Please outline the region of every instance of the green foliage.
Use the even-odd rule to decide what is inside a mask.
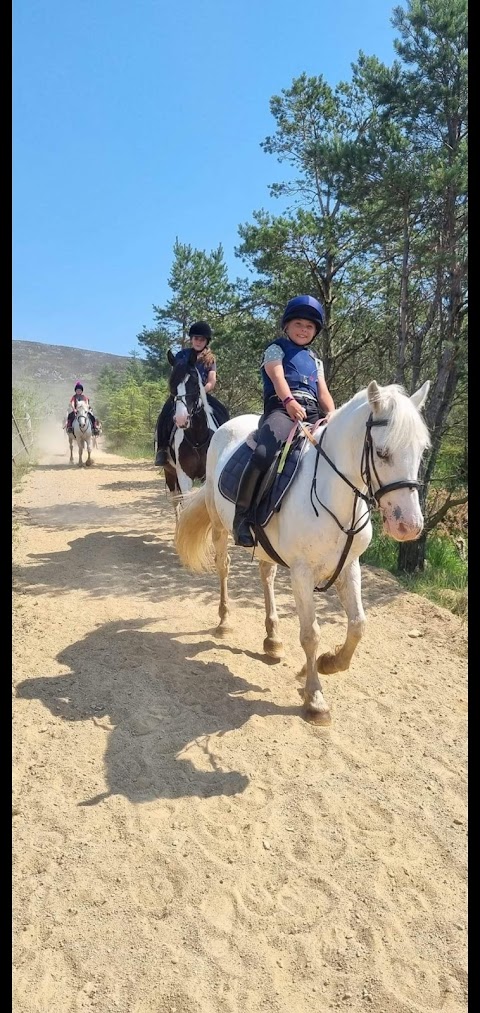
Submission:
[[[270,101],[275,130],[263,141],[263,150],[286,168],[286,178],[272,185],[269,192],[283,200],[283,214],[254,211],[250,221],[239,226],[240,244],[235,252],[252,273],[250,278],[229,282],[221,245],[209,255],[177,240],[169,283],[173,295],[165,307],[154,306],[156,328],[139,336],[154,377],[165,376],[166,347],[185,344],[192,319],[203,317],[212,325],[218,372],[217,392],[233,413],[261,410],[260,357],[263,346],[277,335],[284,303],[303,291],[318,297],[325,307],[326,324],[317,342],[329,388],[339,405],[374,379],[381,384],[399,382],[411,393],[428,377],[432,382],[425,413],[432,440],[421,475],[426,495],[432,482],[445,497],[430,517],[432,531],[443,519],[451,499],[458,504],[457,486],[464,492],[467,479],[467,230],[468,226],[467,151],[467,0],[408,0],[404,6],[394,8],[392,23],[398,34],[394,44],[398,57],[390,67],[360,52],[350,78],[333,88],[322,78],[302,74]],[[413,572],[423,561],[424,541],[388,547],[403,570]]]
[[[151,329],[144,328],[137,338],[139,345],[145,350],[147,366],[153,378],[168,377],[170,370],[167,359],[167,352],[169,348],[175,351],[189,344],[188,332],[192,323],[203,318],[210,324],[215,337],[225,332],[225,322],[232,310],[235,297],[235,288],[229,281],[221,244],[209,254],[182,243],[177,238],[173,251],[174,258],[169,280],[172,296],[164,307],[152,306],[157,326]]]
[[[131,367],[121,374],[116,374],[110,370],[105,370],[99,378],[97,393],[98,414],[102,421],[104,437],[109,450],[127,452],[132,456],[152,456],[155,425],[157,417],[168,394],[168,387],[164,380],[150,380],[147,368],[139,361],[134,360]]]
[[[468,561],[462,556],[454,539],[446,535],[431,535],[426,538],[425,568],[423,572],[410,575],[399,573],[397,565],[398,550],[395,542],[381,532],[381,523],[377,514],[372,517],[374,533],[371,544],[362,557],[362,562],[385,569],[394,574],[403,586],[416,593],[420,594],[462,616],[467,615]]]
[[[27,413],[33,417],[35,401],[36,400],[33,388],[28,385],[16,386],[12,387],[12,411],[18,420],[24,419]]]

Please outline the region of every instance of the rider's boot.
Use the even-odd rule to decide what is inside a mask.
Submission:
[[[253,547],[255,543],[250,527],[250,511],[253,497],[263,477],[264,472],[259,469],[256,462],[252,457],[246,466],[241,478],[237,494],[235,514],[233,524],[233,536],[235,544],[244,547]]]
[[[167,462],[167,450],[163,448],[158,448],[156,454],[155,459],[155,463],[154,461],[155,466],[160,467],[164,466]]]

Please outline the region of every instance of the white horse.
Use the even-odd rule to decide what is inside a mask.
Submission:
[[[384,532],[398,541],[418,539],[424,526],[418,493],[418,473],[422,455],[429,443],[429,434],[421,413],[431,383],[427,381],[410,397],[397,385],[380,387],[373,381],[332,415],[329,422],[316,430],[307,445],[294,480],[265,530],[276,557],[289,567],[300,627],[300,641],[307,660],[298,678],[306,677],[303,694],[306,717],[318,724],[330,723],[330,710],[324,698],[318,674],[346,671],[366,626],[361,597],[360,557],[372,539],[370,506],[378,506],[383,518]],[[207,457],[206,484],[194,493],[179,516],[175,539],[176,549],[183,564],[195,573],[216,569],[220,580],[219,624],[215,634],[222,637],[229,629],[228,577],[230,560],[227,547],[234,516],[234,505],[219,492],[218,481],[222,469],[235,450],[258,425],[258,416],[246,415],[227,422],[212,437]],[[320,635],[315,613],[314,590],[324,590],[333,583],[348,619],[345,643],[317,658]],[[275,559],[258,545],[254,553],[258,558],[266,611],[264,652],[275,658],[284,656],[274,595]]]
[[[70,450],[70,463],[73,463],[73,441],[76,440],[79,455],[78,466],[82,468],[83,462],[83,451],[85,447],[88,455],[84,465],[90,466],[94,463],[91,454],[93,446],[93,431],[91,421],[88,413],[89,409],[87,402],[78,399],[72,426],[74,432],[68,434]]]

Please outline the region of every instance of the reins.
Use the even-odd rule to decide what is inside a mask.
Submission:
[[[311,503],[317,518],[319,514],[314,502],[314,497],[319,505],[328,512],[346,537],[346,542],[332,577],[323,585],[314,587],[314,592],[323,592],[332,586],[343,568],[355,535],[361,532],[369,522],[372,509],[379,506],[380,498],[390,491],[400,488],[420,489],[421,483],[410,480],[400,480],[382,486],[373,458],[373,447],[371,431],[374,426],[387,426],[387,420],[374,420],[371,412],[367,422],[361,462],[361,474],[368,491],[363,493],[339,470],[322,446],[328,427],[325,425],[317,443],[302,422],[298,423],[301,430],[315,447],[316,459],[310,494]],[[324,458],[337,475],[352,489],[354,496],[351,525],[347,528],[344,527],[329,507],[320,500],[317,491],[317,473],[320,456]],[[257,540],[265,551],[278,563],[288,568],[288,566],[270,544],[268,537],[260,526],[256,524],[255,531]],[[357,506],[360,499],[366,504],[366,512],[355,522]],[[372,481],[372,470],[379,487],[374,491]]]

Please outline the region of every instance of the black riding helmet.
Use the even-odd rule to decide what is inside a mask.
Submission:
[[[199,321],[192,324],[189,330],[189,338],[198,337],[202,337],[206,339],[208,345],[212,337],[212,332],[209,324],[204,321]]]

